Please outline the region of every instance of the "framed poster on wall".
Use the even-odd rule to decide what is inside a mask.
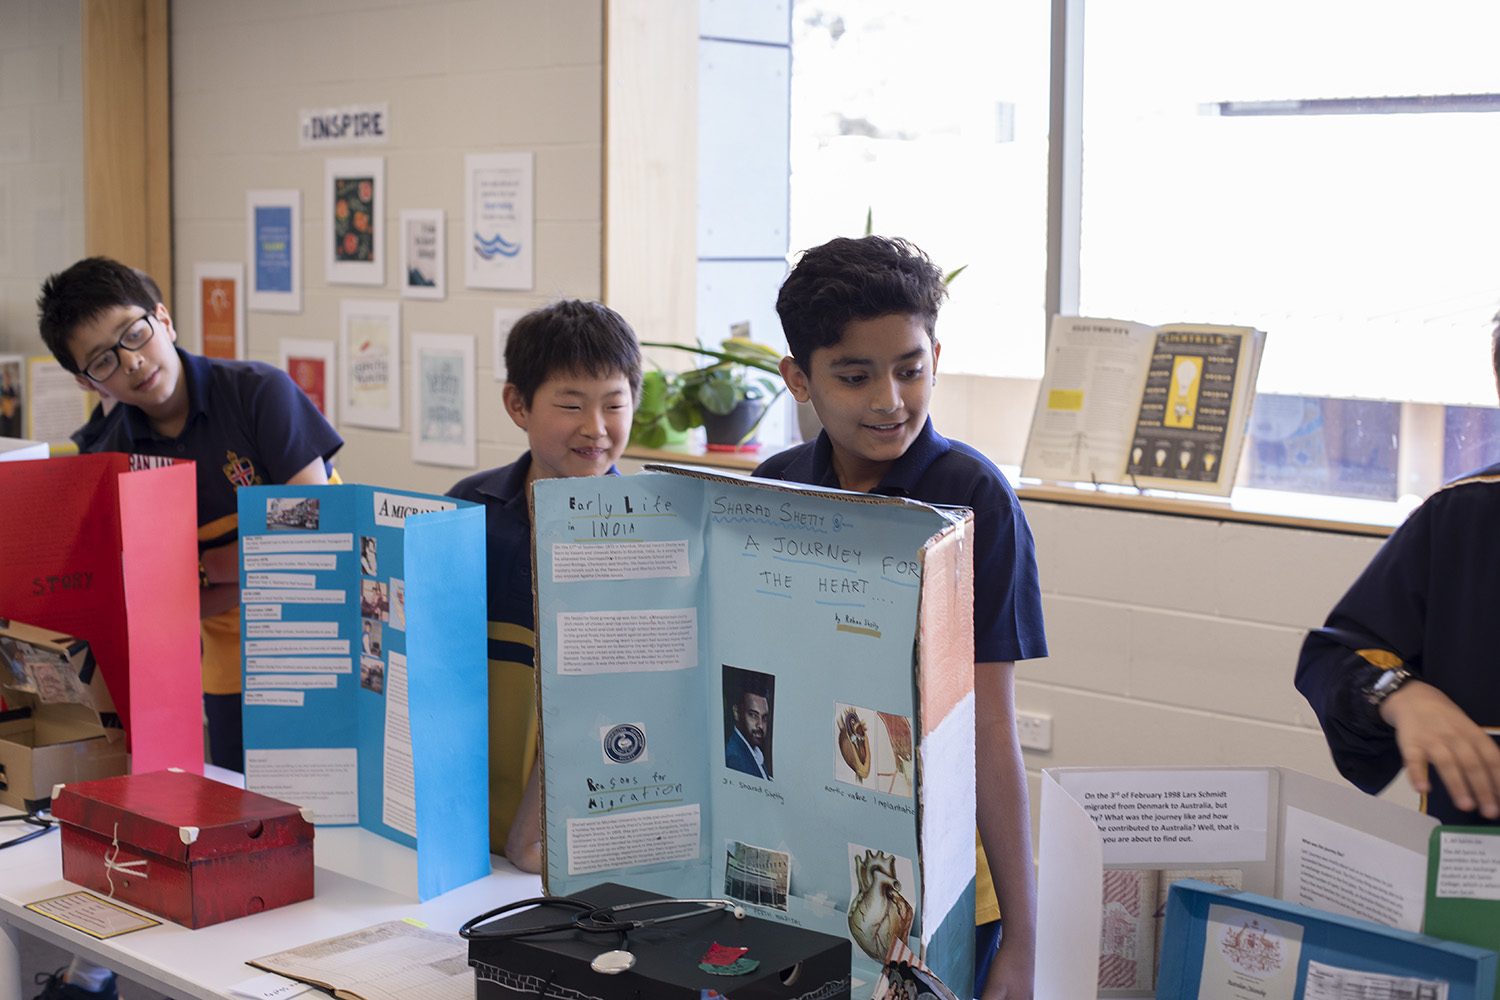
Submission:
[[[296,189],[247,191],[247,234],[248,286],[246,302],[249,309],[256,311],[300,313],[302,309],[302,268],[301,191]]]
[[[244,284],[245,265],[235,262],[199,262],[194,265],[194,286],[201,354],[208,357],[232,360],[246,359]]]
[[[390,300],[346,300],[340,302],[343,368],[341,395],[344,424],[382,429],[399,430],[401,425],[401,339],[399,302]]]
[[[468,154],[465,159],[465,284],[472,289],[531,290],[534,286],[534,263],[533,153],[508,153],[504,154]]]
[[[439,300],[446,297],[445,252],[445,217],[442,210],[404,210],[400,215],[401,271],[400,285],[402,297]]]
[[[332,341],[283,338],[280,342],[281,366],[328,421],[336,426],[336,389],[337,385],[336,346]]]
[[[475,423],[475,340],[474,336],[425,333],[414,333],[412,337],[413,387],[411,398],[412,422],[412,459],[420,463],[467,468],[477,466]]]
[[[325,218],[325,280],[330,284],[384,285],[384,160],[383,156],[362,158],[329,158],[325,164],[324,192],[329,208]]]

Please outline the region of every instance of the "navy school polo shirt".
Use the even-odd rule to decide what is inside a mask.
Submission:
[[[529,517],[526,485],[531,463],[529,450],[512,464],[474,474],[458,482],[446,495],[485,506],[488,592],[489,659],[534,666],[534,612],[532,578],[532,527]],[[613,465],[607,474],[619,474]]]
[[[190,415],[177,438],[162,437],[152,429],[144,412],[131,405],[119,405],[109,414],[97,438],[86,447],[88,452],[122,452],[136,456],[154,456],[195,461],[200,549],[227,543],[237,538],[236,492],[239,486],[282,484],[318,457],[327,461],[342,447],[342,438],[285,372],[266,363],[205,358],[177,349],[188,394]]]
[[[1500,465],[1495,465],[1451,483],[1431,496],[1392,534],[1329,614],[1325,629],[1312,632],[1303,644],[1294,683],[1317,713],[1339,771],[1354,784],[1372,794],[1380,791],[1403,770],[1394,729],[1384,722],[1362,694],[1372,670],[1355,649],[1381,649],[1394,653],[1414,674],[1449,696],[1473,721],[1500,739],[1500,678],[1493,663],[1500,644],[1500,615],[1495,610],[1500,584]],[[1423,809],[1446,824],[1493,825],[1477,812],[1462,812],[1454,805],[1435,767],[1428,769],[1433,786]]]
[[[975,662],[1013,661],[1047,656],[1047,650],[1033,538],[1017,497],[1001,472],[980,452],[961,442],[948,440],[936,432],[929,417],[918,437],[870,493],[914,499],[933,504],[968,507],[974,510]],[[767,458],[754,472],[755,476],[835,489],[841,488],[832,463],[832,444],[825,430],[817,439]]]

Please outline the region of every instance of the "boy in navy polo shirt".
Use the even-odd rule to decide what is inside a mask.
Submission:
[[[993,464],[976,450],[936,434],[927,413],[940,347],[934,333],[937,313],[947,291],[941,273],[919,249],[903,240],[869,236],[859,239],[840,238],[806,252],[785,281],[776,302],[790,352],[779,368],[794,398],[812,403],[824,427],[817,439],[769,458],[754,475],[974,509],[975,688],[978,833],[983,846],[978,859],[976,994],[990,1000],[1031,998],[1035,948],[1035,890],[1026,777],[1014,724],[1013,661],[1047,655],[1031,531],[1011,487]],[[996,946],[1002,912],[1005,932]]]
[[[506,380],[502,396],[507,414],[527,435],[529,450],[514,463],[467,477],[450,490],[447,495],[486,506],[489,646],[491,848],[528,873],[541,871],[539,766],[536,757],[532,535],[526,486],[539,479],[617,474],[614,464],[627,443],[642,380],[641,351],[634,331],[621,316],[599,303],[563,300],[523,316],[510,331],[505,349]]]
[[[201,589],[200,610],[203,645],[203,681],[211,763],[238,771],[243,770],[236,489],[243,485],[328,483],[327,460],[343,445],[340,436],[284,372],[267,364],[202,358],[175,347],[177,334],[166,308],[144,285],[137,271],[108,258],[87,258],[45,281],[38,301],[42,338],[59,362],[85,387],[96,387],[118,402],[84,450],[126,452],[143,468],[155,457],[192,460],[196,463]]]
[[[1329,615],[1323,628],[1311,631],[1303,644],[1294,683],[1316,711],[1340,774],[1368,793],[1377,794],[1403,770],[1423,799],[1423,810],[1449,825],[1500,825],[1500,687],[1492,664],[1500,639],[1500,618],[1494,611],[1496,565],[1500,563],[1500,535],[1494,527],[1500,514],[1500,467],[1500,463],[1459,478],[1432,495],[1392,534]],[[1491,363],[1500,386],[1500,315],[1495,314]]]

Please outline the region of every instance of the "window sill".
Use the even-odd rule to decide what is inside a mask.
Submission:
[[[1391,502],[1237,487],[1229,499],[1151,490],[1141,492],[1125,487],[1056,484],[1020,479],[1016,467],[1002,467],[1023,502],[1031,501],[1063,503],[1123,510],[1383,537],[1404,521],[1416,504],[1412,502]]]

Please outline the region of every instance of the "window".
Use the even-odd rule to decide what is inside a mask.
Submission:
[[[791,195],[790,244],[793,254],[837,236],[861,236],[868,211],[876,233],[905,236],[923,248],[944,271],[967,267],[954,282],[939,324],[945,371],[1039,378],[1044,354],[1048,83],[1047,4],[999,4],[983,0],[798,0],[792,10]]]
[[[1491,0],[1317,0],[1205,3],[1195,0],[1053,0],[1052,4],[995,4],[977,0],[798,0],[793,7],[791,247],[796,250],[860,230],[869,207],[876,231],[910,236],[946,268],[967,264],[941,320],[945,369],[1023,379],[1039,378],[1045,325],[1044,288],[1059,288],[1062,311],[1159,323],[1183,321],[1252,325],[1269,333],[1241,484],[1388,499],[1429,492],[1447,478],[1500,458],[1500,417],[1490,356],[1491,319],[1500,301],[1500,191],[1491,178],[1500,155],[1500,68],[1491,51],[1500,31],[1500,7]],[[1063,140],[1082,150],[1076,183],[1064,155],[1048,170],[1050,80],[1081,81],[1081,99]],[[1046,273],[1048,211],[1063,237],[1061,261]],[[1066,45],[1051,37],[1053,16],[1082,32]],[[1076,240],[1063,229],[1067,196],[1077,208]],[[1049,66],[1053,51],[1069,53],[1070,65]],[[1072,193],[1048,203],[1048,185]]]

